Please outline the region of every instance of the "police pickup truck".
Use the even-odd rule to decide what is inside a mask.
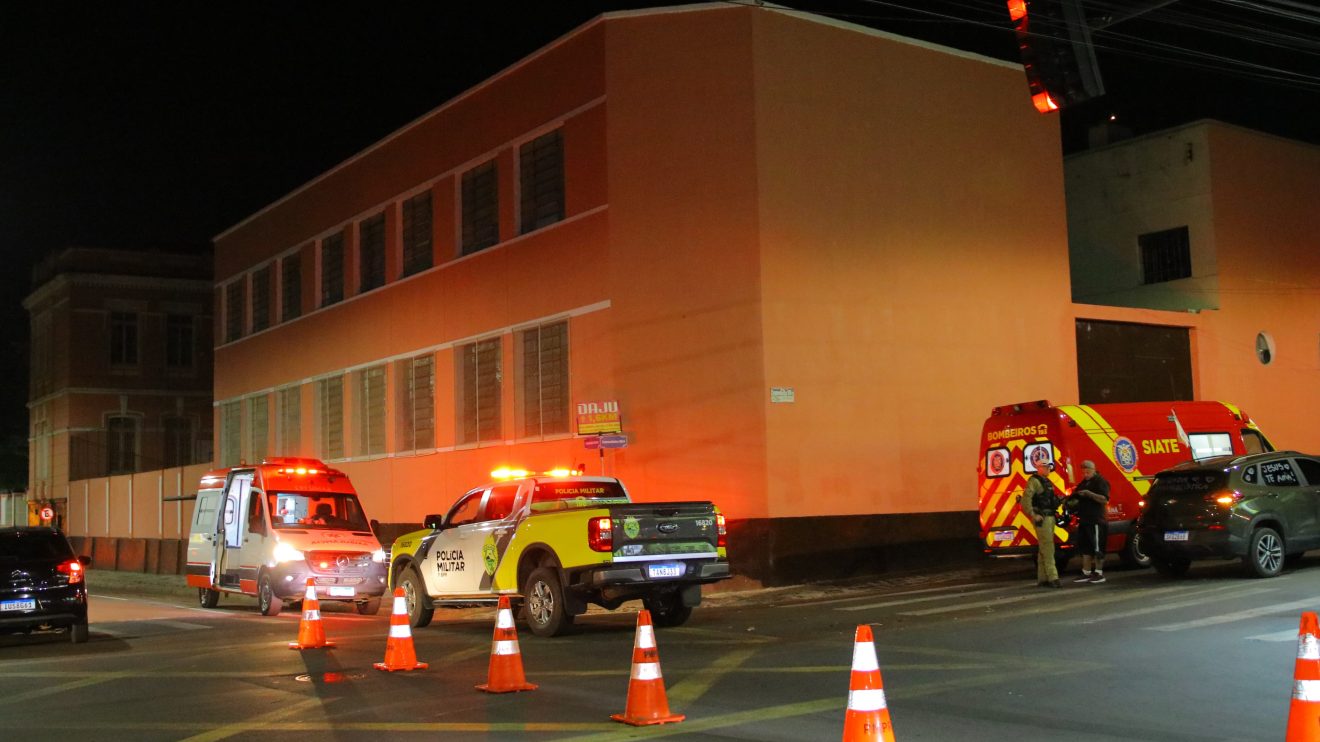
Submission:
[[[495,603],[500,596],[521,597],[522,614],[533,634],[551,637],[565,632],[590,603],[612,610],[627,601],[641,599],[658,626],[676,626],[685,622],[701,599],[701,585],[729,578],[724,517],[711,502],[634,503],[618,478],[590,477],[559,470],[542,475],[519,471],[494,471],[497,480],[461,495],[445,515],[427,515],[424,529],[403,535],[393,543],[390,555],[390,585],[402,587],[412,627],[429,625],[437,606],[460,607]]]

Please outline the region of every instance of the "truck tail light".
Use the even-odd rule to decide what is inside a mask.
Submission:
[[[722,548],[727,546],[727,539],[726,520],[725,515],[721,513],[716,513],[717,539],[716,547]]]
[[[85,568],[76,558],[62,563],[57,566],[57,571],[61,574],[67,575],[69,584],[76,584],[84,582]]]
[[[588,538],[589,546],[593,551],[609,552],[613,550],[612,520],[608,517],[598,517],[588,520]]]

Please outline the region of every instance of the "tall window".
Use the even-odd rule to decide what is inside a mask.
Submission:
[[[562,220],[564,215],[564,179],[562,137],[560,130],[556,130],[526,143],[521,146],[519,156],[520,184],[520,233],[526,233]]]
[[[252,277],[252,307],[251,328],[252,332],[257,332],[270,327],[271,271],[272,266],[268,265],[253,272]]]
[[[318,454],[325,459],[338,459],[344,457],[343,427],[343,377],[335,377],[322,380],[317,384],[317,401],[319,448]]]
[[[324,238],[321,245],[321,306],[328,306],[343,300],[344,296],[344,244],[342,232]]]
[[[249,455],[252,462],[259,462],[268,455],[269,432],[269,419],[268,398],[264,395],[248,399],[248,413]]]
[[[300,255],[295,254],[284,258],[280,262],[281,304],[281,321],[286,322],[299,317],[301,313],[301,262]]]
[[[112,416],[107,419],[107,457],[108,475],[118,474],[131,473],[135,471],[137,456],[137,418],[129,416]]]
[[[402,207],[402,275],[407,276],[432,267],[432,198],[429,190],[403,202]]]
[[[461,254],[466,255],[496,244],[499,240],[498,209],[498,190],[496,160],[491,160],[464,173],[461,180],[462,222],[462,239]]]
[[[243,334],[243,320],[245,308],[245,282],[241,278],[230,283],[226,286],[225,303],[225,334],[226,342],[232,342],[241,338]]]
[[[169,314],[166,318],[166,366],[175,369],[188,369],[193,367],[195,352],[195,330],[193,316]]]
[[[299,454],[301,443],[301,387],[282,388],[277,394],[278,415],[277,444],[281,456],[295,456]]]
[[[1172,229],[1139,235],[1138,242],[1141,253],[1143,272],[1143,283],[1151,284],[1192,277],[1190,261],[1189,232],[1187,225]]]
[[[362,221],[359,226],[359,263],[360,271],[359,292],[363,293],[384,285],[385,279],[385,218],[383,213]]]
[[[404,452],[435,448],[435,428],[434,357],[428,354],[397,362],[396,369],[399,427],[397,449]]]
[[[370,456],[384,454],[386,442],[385,429],[386,414],[385,403],[385,366],[378,366],[362,370],[358,375],[357,404],[358,444],[357,455]]]
[[[456,357],[459,405],[460,414],[457,435],[460,443],[473,443],[498,440],[502,437],[501,420],[502,353],[500,337],[460,346]]]
[[[569,405],[567,321],[521,331],[518,350],[521,357],[518,362],[521,395],[519,401],[519,437],[560,434],[569,432]]]
[[[193,463],[193,442],[194,438],[192,420],[187,417],[176,415],[167,415],[162,418],[163,440],[163,446],[161,463],[164,468],[169,468],[185,466]]]
[[[238,465],[241,455],[240,449],[241,441],[241,402],[235,401],[221,404],[220,427],[220,465],[226,467]]]
[[[110,319],[111,328],[110,339],[110,360],[112,365],[135,365],[138,361],[138,319],[136,313],[120,312],[111,312]]]

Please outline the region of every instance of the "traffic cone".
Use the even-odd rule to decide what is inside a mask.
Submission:
[[[680,722],[686,717],[670,713],[661,672],[653,627],[649,611],[644,609],[639,612],[635,638],[632,667],[625,710],[624,714],[610,715],[613,720],[635,726]]]
[[[1320,637],[1320,629],[1315,612],[1304,612],[1301,617],[1298,639],[1298,650],[1295,664],[1293,689],[1285,741],[1290,742],[1320,742]]]
[[[373,664],[376,669],[393,672],[399,670],[408,671],[428,668],[427,663],[417,661],[412,639],[403,588],[396,588],[394,594],[393,609],[391,617],[384,662]]]
[[[495,627],[493,637],[487,684],[474,686],[479,690],[491,693],[501,693],[525,691],[537,689],[537,684],[526,683],[517,636],[508,596],[501,596],[499,600]]]
[[[895,740],[874,645],[872,631],[869,625],[859,625],[856,630],[849,694],[842,738],[843,742],[866,742],[877,740],[891,742]]]
[[[317,597],[313,578],[307,578],[305,596],[303,602],[303,614],[300,622],[297,642],[292,642],[288,645],[290,649],[330,648],[335,646],[334,642],[327,640],[325,634],[319,609],[319,601]]]

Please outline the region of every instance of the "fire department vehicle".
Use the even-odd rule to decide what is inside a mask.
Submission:
[[[1062,497],[1073,490],[1082,478],[1082,460],[1092,460],[1111,488],[1107,512],[1109,535],[1106,552],[1119,554],[1127,566],[1150,566],[1134,525],[1156,472],[1183,462],[1230,454],[1238,455],[1274,450],[1252,419],[1232,404],[1208,401],[1152,402],[1054,406],[1044,400],[995,407],[983,426],[978,467],[980,533],[985,553],[996,557],[1033,553],[1036,541],[1033,527],[1018,503],[1030,476],[1042,462],[1056,464],[1051,480]],[[1056,559],[1062,568],[1076,549],[1070,534],[1077,520],[1065,512],[1055,529]]]
[[[186,575],[187,585],[197,588],[201,607],[214,608],[222,592],[256,596],[262,615],[279,615],[285,601],[298,602],[305,594],[307,577],[314,578],[319,600],[353,602],[360,614],[376,614],[386,587],[386,554],[378,541],[347,476],[315,459],[267,458],[259,465],[246,465],[208,472],[201,478],[189,535]]]
[[[493,472],[496,480],[462,494],[445,515],[426,515],[424,529],[399,537],[390,549],[391,581],[403,588],[411,625],[420,628],[430,623],[436,606],[457,607],[495,603],[500,596],[521,596],[522,614],[534,634],[550,637],[565,632],[590,603],[612,610],[628,600],[641,599],[658,626],[682,625],[701,600],[701,585],[729,578],[724,517],[711,502],[633,503],[622,482],[615,478],[586,476],[563,470],[540,474],[505,470]]]

